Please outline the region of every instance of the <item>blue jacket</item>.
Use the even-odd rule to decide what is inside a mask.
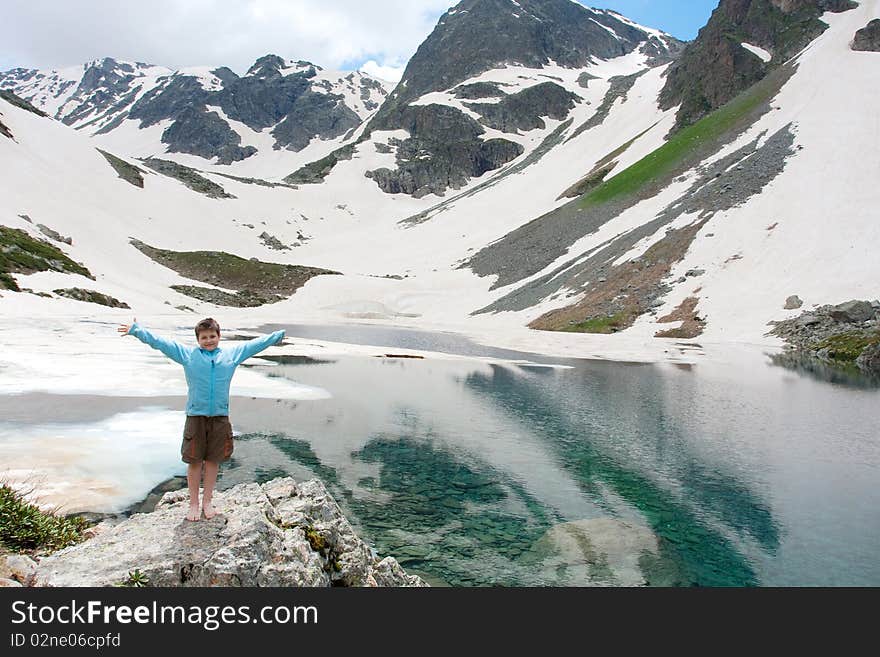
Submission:
[[[183,366],[188,386],[187,415],[204,416],[228,416],[229,392],[231,380],[236,367],[248,358],[281,340],[285,334],[284,330],[277,331],[269,335],[244,342],[238,342],[229,347],[218,346],[211,352],[198,347],[188,346],[154,335],[136,323],[131,325],[129,333]]]

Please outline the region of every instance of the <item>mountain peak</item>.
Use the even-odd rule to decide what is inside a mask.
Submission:
[[[306,77],[313,77],[316,71],[324,70],[319,66],[316,66],[310,62],[301,60],[295,61],[288,61],[275,54],[268,54],[256,60],[257,61],[247,70],[246,76],[259,77],[268,77],[276,75],[289,75],[293,73],[306,73]]]
[[[651,55],[676,53],[682,44],[672,37],[641,26],[612,12],[588,8],[572,0],[463,0],[442,15],[433,31],[411,59],[395,92],[395,105],[401,106],[428,92],[446,90],[485,71],[511,64],[540,69],[552,63],[569,68],[581,68],[598,59],[609,59],[627,54],[650,42],[653,47]],[[394,108],[389,107],[382,112],[392,112]]]

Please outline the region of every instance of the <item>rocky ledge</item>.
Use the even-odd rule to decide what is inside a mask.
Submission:
[[[210,520],[185,521],[189,498],[186,489],[165,494],[151,513],[137,514],[120,522],[105,521],[94,528],[94,537],[41,559],[34,569],[17,569],[26,575],[24,585],[65,587],[139,585],[166,587],[231,586],[253,587],[272,586],[428,586],[419,576],[408,575],[393,557],[379,558],[357,535],[326,488],[318,480],[296,483],[292,478],[279,478],[263,484],[247,483],[216,493],[214,502],[219,514]]]
[[[803,313],[795,318],[779,322],[770,322],[775,327],[768,333],[783,338],[790,348],[829,363],[840,365],[854,365],[863,372],[870,375],[880,375],[880,301],[851,300],[837,305],[825,305]]]

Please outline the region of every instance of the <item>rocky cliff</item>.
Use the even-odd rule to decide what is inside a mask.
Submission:
[[[842,12],[857,6],[848,0],[721,0],[706,26],[701,29],[696,40],[689,44],[669,72],[667,82],[660,96],[661,107],[668,109],[681,104],[677,117],[676,129],[690,125],[727,102],[803,49],[829,26],[819,19],[825,11]]]

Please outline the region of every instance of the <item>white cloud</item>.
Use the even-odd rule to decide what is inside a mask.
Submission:
[[[405,65],[392,66],[379,64],[374,60],[369,60],[362,65],[359,70],[375,78],[395,83],[399,82],[404,72]]]
[[[438,18],[455,0],[222,0],[155,0],[150,3],[132,3],[115,0],[91,0],[87,2],[58,2],[54,0],[4,0],[4,62],[28,68],[62,68],[105,57],[158,64],[173,68],[188,66],[227,66],[242,74],[257,58],[270,53],[289,59],[305,59],[329,69],[354,68],[369,59],[387,75],[407,61],[435,26]]]

